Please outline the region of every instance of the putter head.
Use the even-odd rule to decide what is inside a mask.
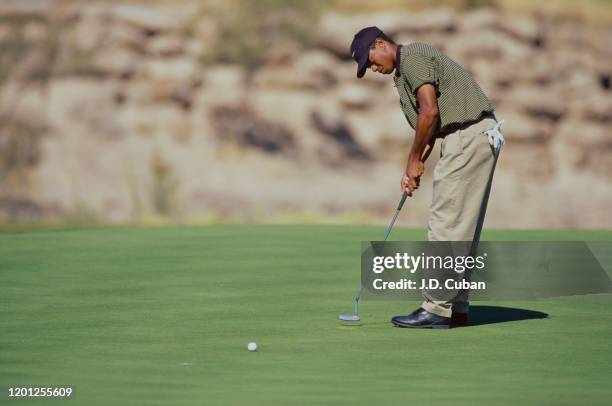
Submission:
[[[339,315],[338,318],[339,320],[346,321],[360,321],[360,317],[357,315]]]

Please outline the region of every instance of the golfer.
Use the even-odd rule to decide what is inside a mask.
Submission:
[[[470,241],[472,245],[477,244],[484,219],[490,187],[499,149],[503,141],[495,115],[493,105],[476,82],[461,66],[437,49],[425,43],[397,44],[375,26],[362,29],[356,34],[351,45],[351,56],[357,63],[357,78],[363,77],[367,70],[387,75],[391,74],[399,95],[401,108],[410,125],[415,131],[415,138],[408,156],[406,168],[401,178],[401,190],[411,195],[418,189],[424,170],[424,165],[437,139],[441,139],[441,153],[433,175],[433,194],[428,225],[428,241]],[[455,290],[450,296],[447,292],[423,291],[424,300],[420,308],[408,315],[392,317],[392,322],[395,326],[418,328],[447,328],[451,325],[467,324],[469,308],[468,290]]]

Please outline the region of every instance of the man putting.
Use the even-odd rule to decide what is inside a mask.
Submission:
[[[376,27],[367,27],[356,33],[351,45],[351,55],[357,63],[357,77],[362,78],[368,69],[386,75],[394,72],[393,77],[400,99],[400,106],[410,125],[415,131],[415,136],[401,180],[401,190],[411,195],[419,186],[424,166],[436,140],[441,139],[441,154],[433,174],[433,196],[428,224],[428,241],[471,241],[471,251],[478,242],[484,218],[490,187],[499,149],[504,141],[494,114],[494,107],[477,83],[461,66],[437,49],[425,43],[397,44]],[[392,322],[395,326],[418,328],[447,328],[451,325],[467,324],[469,308],[468,296],[470,290],[457,290],[450,295],[437,293],[433,291],[423,291],[424,301],[420,307],[409,315],[392,317]]]

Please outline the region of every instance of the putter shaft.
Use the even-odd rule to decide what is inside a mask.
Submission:
[[[396,209],[393,216],[391,221],[387,227],[383,241],[387,241],[388,238],[396,221],[403,206],[408,196],[408,192],[404,192]],[[354,316],[358,318],[358,312],[359,302],[361,297],[363,293],[363,287],[360,283],[360,287],[355,297],[354,302]]]

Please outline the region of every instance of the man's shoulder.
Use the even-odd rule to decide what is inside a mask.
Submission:
[[[413,42],[402,46],[402,52],[407,55],[417,55],[430,56],[434,56],[441,53],[441,51],[429,44],[421,42]]]
[[[404,77],[409,78],[420,73],[429,72],[432,66],[438,67],[441,54],[441,52],[428,43],[414,42],[406,45],[402,45],[401,52],[400,72]]]

